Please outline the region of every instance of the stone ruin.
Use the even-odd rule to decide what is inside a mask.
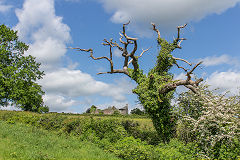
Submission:
[[[127,115],[128,113],[128,104],[126,104],[126,106],[122,108],[119,109],[114,106],[106,108],[107,109],[100,110],[102,109],[97,109],[97,108],[96,106],[96,110],[90,113],[93,114],[98,114],[102,113],[106,115],[111,115],[115,113],[119,113],[123,115]]]

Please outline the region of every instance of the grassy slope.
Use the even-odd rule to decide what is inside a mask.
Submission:
[[[23,160],[32,159],[79,159],[83,160],[87,159],[92,160],[97,159],[101,160],[118,159],[114,155],[105,153],[105,152],[94,145],[90,143],[80,141],[73,137],[68,137],[60,136],[52,132],[45,131],[37,128],[31,127],[21,124],[9,124],[0,120],[0,159],[25,159]]]

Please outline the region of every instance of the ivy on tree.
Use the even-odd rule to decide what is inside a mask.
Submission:
[[[138,57],[136,53],[138,46],[137,42],[137,38],[130,37],[126,33],[126,27],[130,22],[123,24],[123,29],[120,35],[119,44],[111,39],[109,41],[105,39],[103,45],[109,47],[110,54],[109,58],[105,56],[97,58],[93,56],[93,49],[71,48],[80,51],[89,52],[92,59],[97,60],[104,59],[108,61],[110,65],[110,71],[106,72],[101,72],[97,74],[103,74],[107,73],[111,74],[116,73],[121,73],[126,75],[137,83],[137,87],[133,89],[133,93],[137,94],[139,100],[143,106],[146,112],[151,118],[153,122],[155,128],[161,138],[162,138],[163,142],[169,142],[170,138],[171,138],[174,125],[174,119],[171,112],[172,108],[170,103],[174,92],[177,87],[182,85],[190,89],[195,93],[198,92],[196,88],[203,79],[201,78],[194,81],[191,76],[193,72],[202,62],[200,62],[195,65],[190,69],[186,69],[178,64],[178,61],[182,61],[191,67],[193,65],[186,60],[179,58],[174,57],[172,53],[175,49],[180,48],[182,41],[186,39],[180,37],[180,30],[186,26],[186,25],[176,27],[178,31],[177,36],[171,43],[167,41],[161,37],[160,32],[152,22],[153,30],[158,34],[157,42],[161,49],[160,49],[155,66],[147,73],[149,74],[144,74],[139,65],[138,60],[142,55],[150,49],[142,50]],[[123,62],[123,69],[114,69],[113,56],[112,50],[115,46],[118,49],[122,52]],[[186,73],[186,80],[173,80],[173,76],[170,72],[170,69],[175,65]]]
[[[43,72],[39,70],[40,64],[35,61],[35,57],[29,56],[24,55],[24,52],[28,50],[28,46],[24,43],[18,40],[17,31],[14,31],[4,25],[0,25],[0,105],[2,106],[15,105],[25,111],[42,112],[48,112],[49,110],[47,106],[43,106],[43,101],[42,97],[44,93],[41,88],[42,87],[35,82],[40,79],[41,79],[44,74]]]

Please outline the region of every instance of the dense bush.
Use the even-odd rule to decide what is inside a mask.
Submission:
[[[109,119],[99,119],[95,120],[91,118],[85,118],[80,120],[78,119],[74,120],[64,124],[64,125],[61,130],[67,133],[73,134],[74,135],[81,136],[84,138],[89,135],[89,133],[93,134],[99,139],[107,139],[111,142],[116,142],[117,140],[127,136],[127,132],[126,131],[121,124],[122,123]]]
[[[140,128],[139,126],[141,125],[137,122],[135,122],[131,120],[124,120],[126,121],[122,121],[122,125],[123,125],[125,130],[132,136],[137,139],[139,138],[140,139],[143,141],[147,142],[149,144],[153,145],[157,145],[161,140],[161,138],[160,138],[155,130],[152,130],[145,126],[146,127]]]
[[[125,137],[127,138],[120,139],[117,143],[113,144],[113,147],[108,150],[111,151],[116,155],[121,158],[130,160],[134,159],[135,160],[143,160],[152,159],[152,155],[153,147],[154,146],[148,145],[140,140],[141,139],[136,139],[132,137]]]

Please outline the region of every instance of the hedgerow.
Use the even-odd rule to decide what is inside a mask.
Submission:
[[[65,135],[77,137],[80,141],[85,140],[90,141],[96,144],[107,152],[111,152],[121,158],[126,159],[146,160],[149,159],[174,159],[177,157],[181,159],[188,159],[195,158],[194,149],[187,146],[177,140],[172,141],[168,144],[159,144],[159,140],[155,131],[143,131],[139,128],[139,124],[133,121],[129,120],[122,120],[98,118],[95,119],[91,117],[77,118],[69,118],[65,116],[55,113],[56,114],[39,114],[27,112],[5,111],[0,111],[0,120],[6,121],[9,123],[21,123],[34,126],[43,128],[47,130],[51,130],[55,131],[59,134],[65,134]],[[174,152],[168,153],[170,149]],[[181,145],[177,147],[176,143]],[[145,137],[148,137],[148,139],[144,140]]]

